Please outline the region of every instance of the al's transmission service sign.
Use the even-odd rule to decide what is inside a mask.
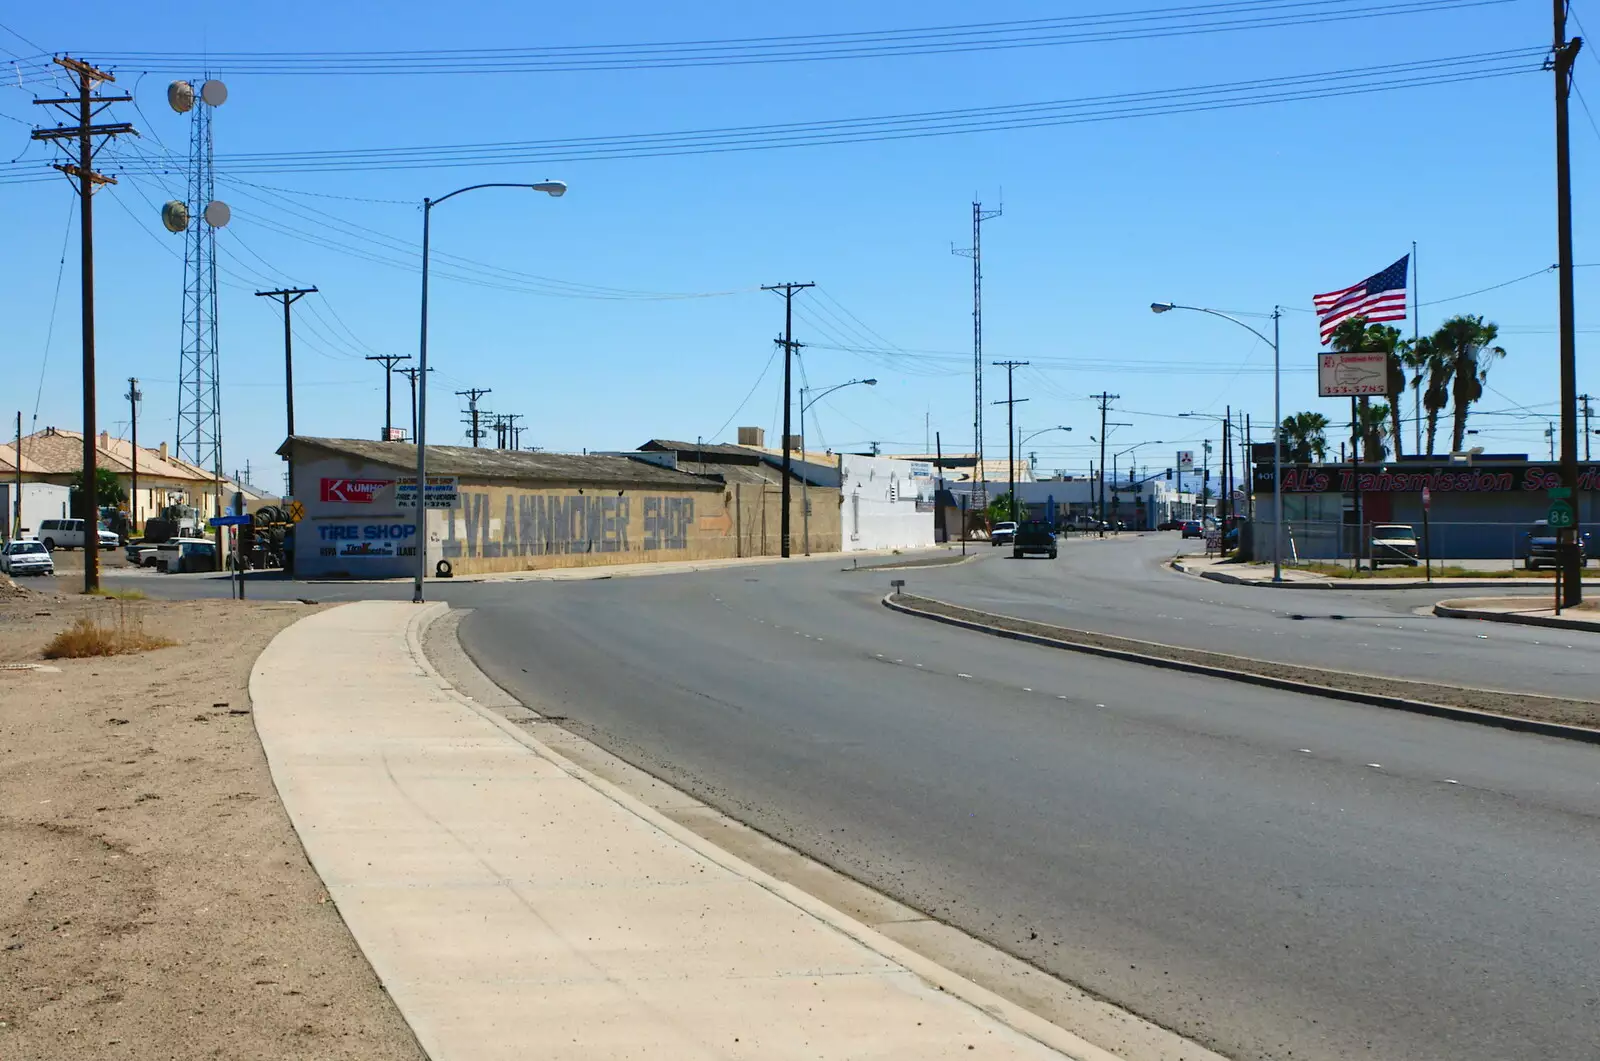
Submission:
[[[1319,397],[1332,397],[1387,396],[1387,356],[1382,353],[1333,353],[1319,355]]]

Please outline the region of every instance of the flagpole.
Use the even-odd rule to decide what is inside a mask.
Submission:
[[[1420,294],[1417,261],[1417,243],[1413,240],[1411,257],[1412,277],[1413,322],[1413,345],[1417,344],[1420,334]],[[1414,455],[1420,455],[1421,445],[1421,389],[1413,384],[1414,402]]]

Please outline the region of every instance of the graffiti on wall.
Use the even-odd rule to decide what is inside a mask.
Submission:
[[[442,550],[445,558],[472,557],[536,556],[578,553],[607,553],[688,549],[688,530],[695,518],[694,497],[593,495],[556,495],[506,492],[498,506],[489,493],[462,489],[456,505],[448,511]],[[636,505],[642,518],[642,537],[636,541],[630,537]]]

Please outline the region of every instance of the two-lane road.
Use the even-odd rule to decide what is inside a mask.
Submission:
[[[1237,1058],[1490,1061],[1594,1058],[1600,1030],[1600,749],[1046,650],[895,615],[878,604],[890,574],[842,573],[826,562],[608,581],[456,587],[453,600],[476,609],[461,625],[462,640],[488,673],[536,708],[568,717],[570,727],[777,838],[1038,965]],[[1047,597],[1075,584],[1068,549],[1057,566],[1001,561],[896,574],[934,596],[941,581],[1013,596],[1036,583]],[[1106,613],[1136,636],[1171,638],[1136,615],[1145,599],[1187,608],[1185,593],[1219,598],[1227,588],[1158,572],[1122,581],[1158,580]],[[1148,544],[1102,545],[1090,569],[1154,553]],[[1440,662],[1484,643],[1452,635],[1437,648]],[[1374,628],[1408,618],[1373,600]],[[1270,610],[1249,602],[1240,607],[1244,622],[1267,623]],[[1495,672],[1464,660],[1457,681]],[[1325,612],[1344,596],[1316,593]]]
[[[1425,613],[1437,600],[1449,596],[1529,593],[1529,589],[1281,589],[1233,585],[1175,573],[1165,565],[1185,544],[1171,532],[1118,538],[1065,540],[1056,561],[1010,558],[1008,550],[979,548],[979,560],[954,567],[904,571],[908,591],[979,609],[1088,630],[1282,662],[1459,685],[1590,699],[1600,698],[1600,669],[1595,656],[1600,639],[1589,633],[1445,619]]]

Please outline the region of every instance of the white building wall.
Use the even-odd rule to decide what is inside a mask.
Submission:
[[[935,544],[934,498],[934,480],[929,477],[926,463],[879,457],[843,455],[841,459],[841,510],[842,546],[844,551],[930,547]]]
[[[21,526],[26,536],[35,536],[42,520],[68,518],[69,488],[64,485],[34,482],[24,482],[21,486]],[[13,508],[16,486],[14,481],[0,482],[0,527],[0,538],[9,538],[15,513]]]

